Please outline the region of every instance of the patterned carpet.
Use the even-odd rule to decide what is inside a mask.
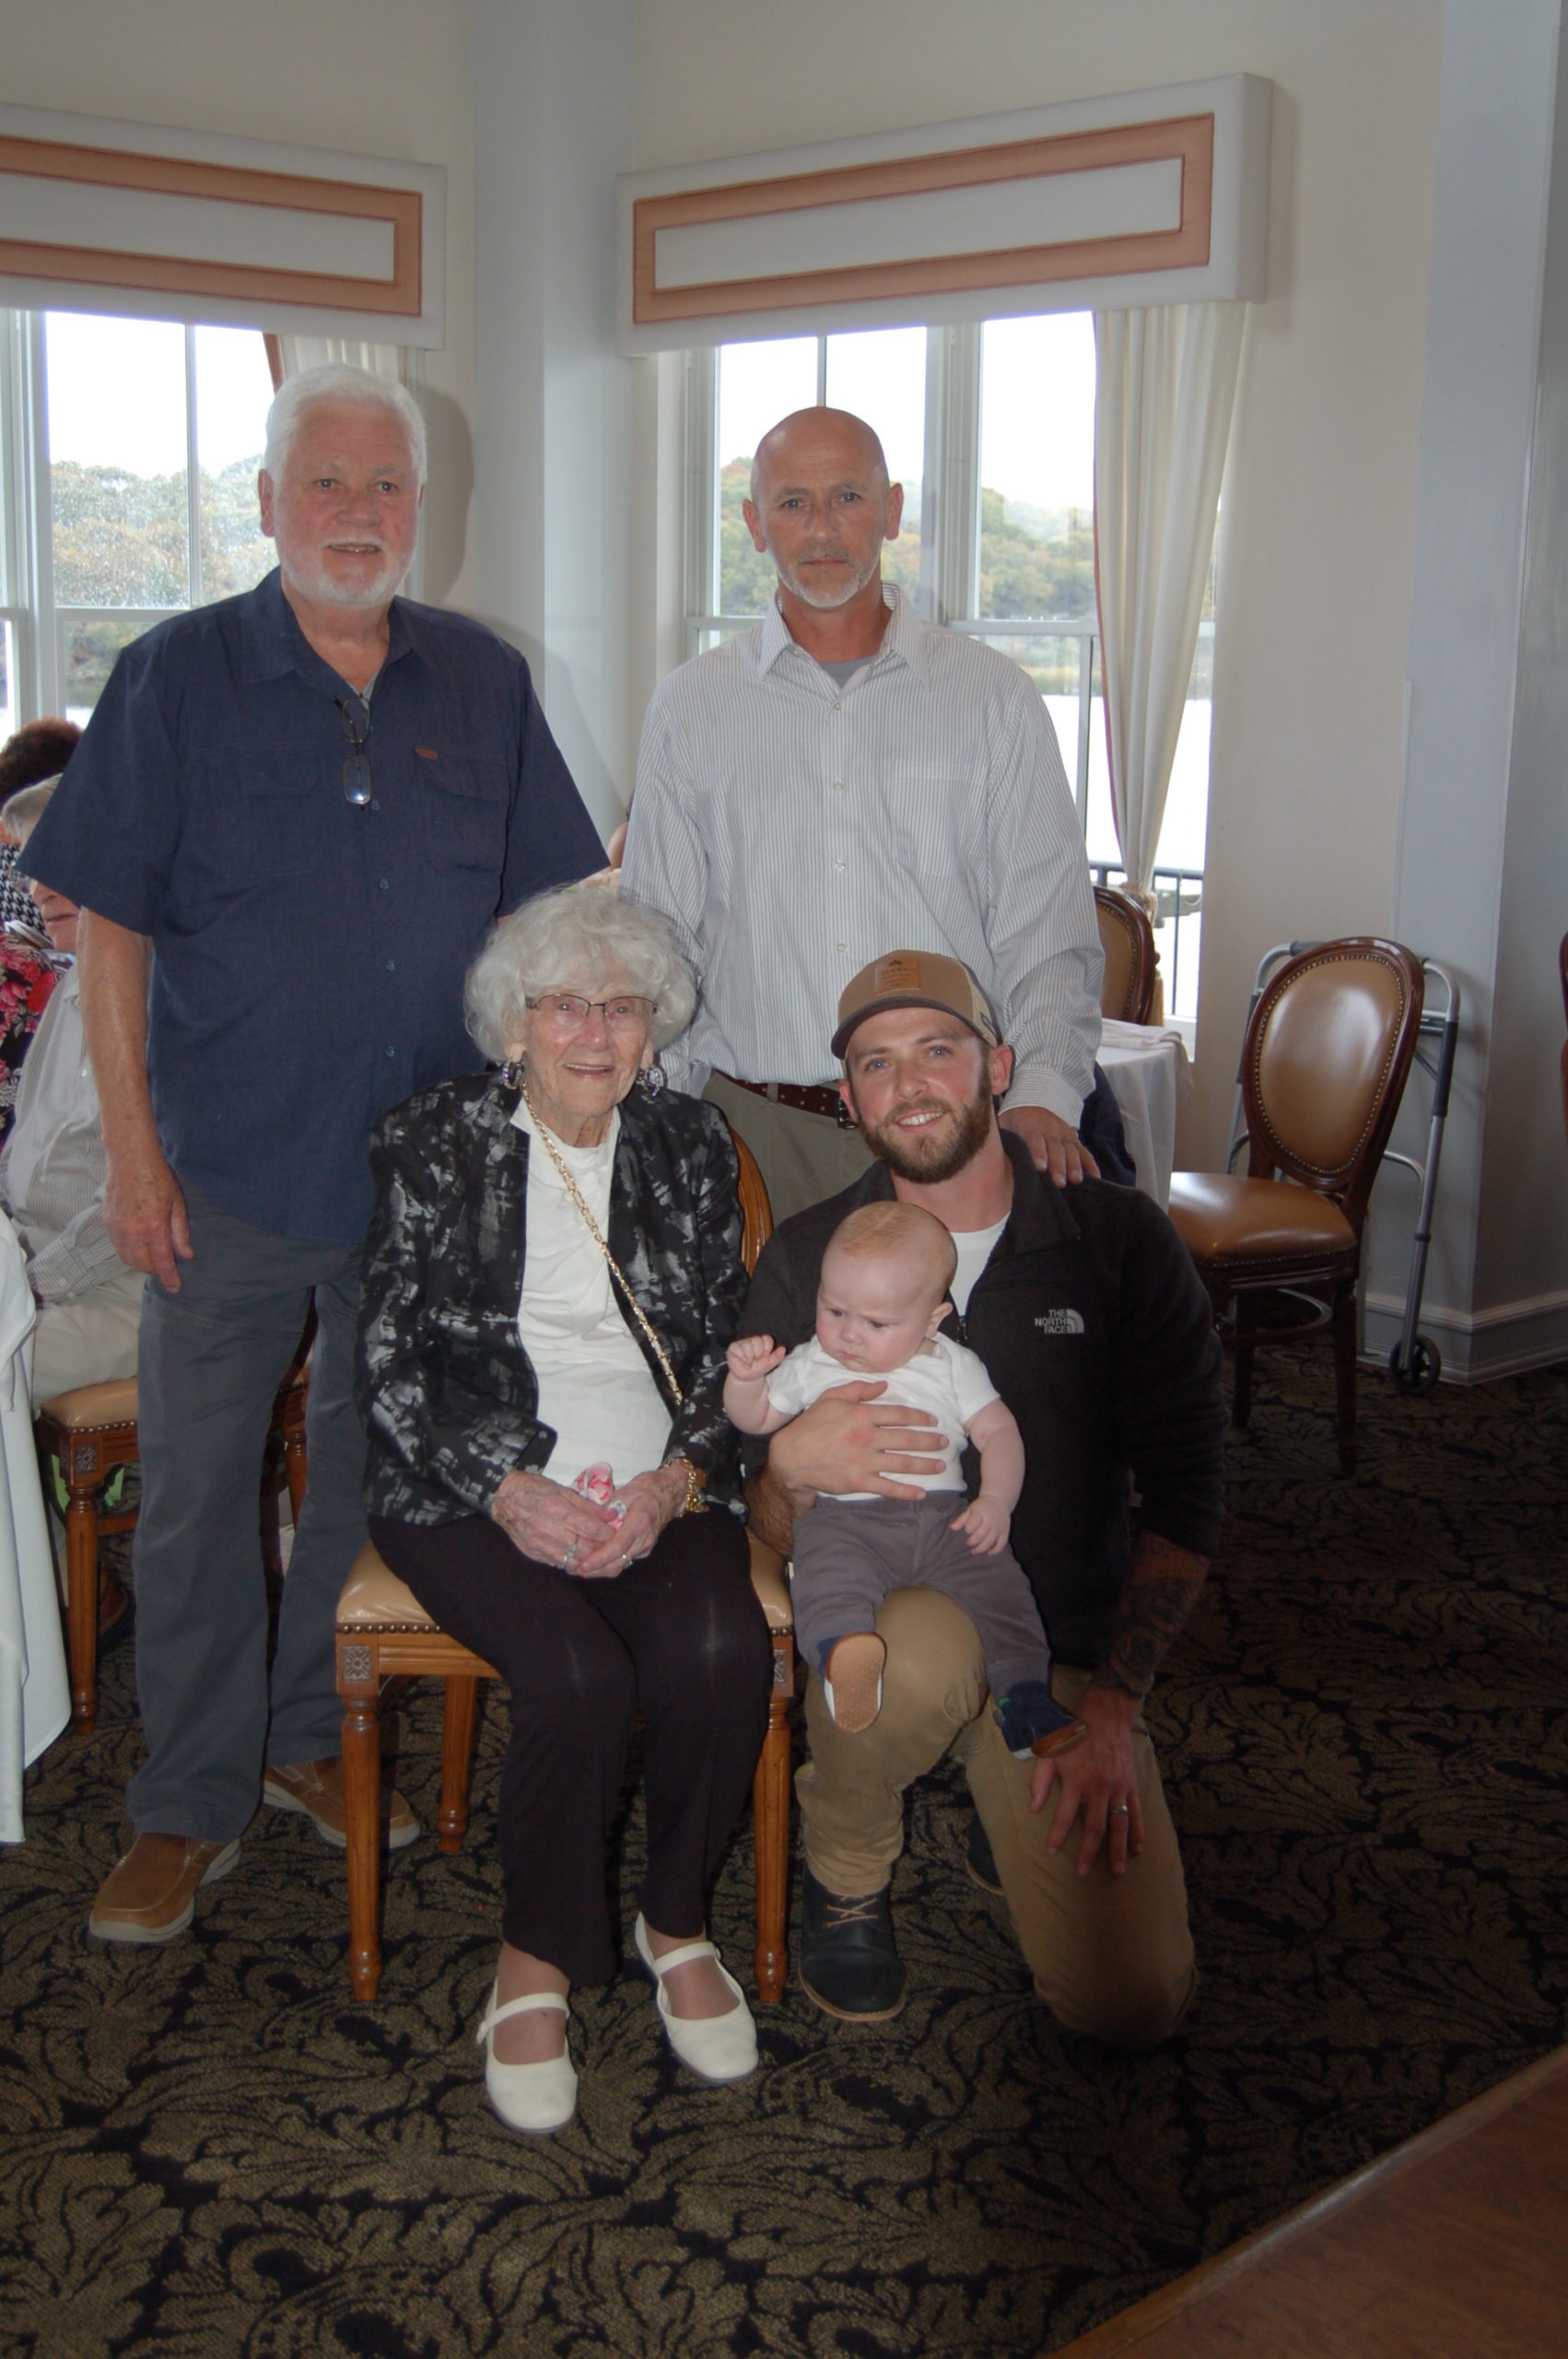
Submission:
[[[1032,1999],[1000,1909],[967,1881],[957,1851],[967,1812],[958,1779],[940,1775],[918,1793],[895,1896],[912,1995],[897,2022],[860,2031],[822,2017],[798,1991],[763,2018],[764,2072],[739,2090],[702,2091],[672,2066],[638,1970],[576,2007],[582,2111],[569,2132],[540,2144],[509,2142],[483,2106],[473,2038],[497,1931],[497,1882],[486,1830],[500,1720],[492,1699],[483,1731],[470,1849],[452,1861],[427,1837],[392,1866],[381,1997],[361,2007],[346,1992],[342,1863],[297,1816],[259,1819],[233,1877],[204,1895],[193,1934],[159,1954],[89,1944],[83,1916],[122,1839],[119,1790],[139,1750],[127,1660],[108,1659],[99,1733],[55,1746],[30,1779],[26,1846],[0,1856],[0,2130],[9,2154],[0,2201],[0,2353],[55,2359],[156,2352],[161,2359],[445,2359],[496,2354],[989,2354],[1035,2359],[1462,2103],[1568,2036],[1563,1553],[1568,1369],[1411,1403],[1364,1379],[1363,1473],[1348,1484],[1335,1474],[1326,1355],[1269,1356],[1250,1434],[1235,1438],[1223,1557],[1159,1691],[1153,1718],[1187,1860],[1204,1981],[1185,2033],[1154,2059],[1122,2060],[1061,2035]],[[743,1829],[715,1896],[715,1933],[749,1978],[751,1855]],[[427,1822],[435,1806],[438,1727],[427,1698],[408,1712],[400,1781]],[[631,1808],[618,1872],[626,1924],[641,1831]]]

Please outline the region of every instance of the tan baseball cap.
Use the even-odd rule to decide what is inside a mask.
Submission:
[[[989,1003],[966,965],[943,954],[900,949],[884,955],[862,968],[847,986],[838,1002],[838,1022],[831,1044],[833,1055],[841,1059],[851,1034],[867,1016],[898,1005],[939,1007],[958,1016],[990,1049],[1000,1045],[1000,1032]]]

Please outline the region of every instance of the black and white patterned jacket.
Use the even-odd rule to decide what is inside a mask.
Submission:
[[[356,1389],[370,1438],[365,1492],[369,1513],[425,1525],[486,1510],[507,1473],[543,1468],[556,1437],[539,1418],[536,1377],[518,1334],[529,1140],[512,1122],[518,1090],[495,1073],[454,1078],[420,1093],[384,1117],[372,1133],[369,1154],[378,1199],[366,1242]],[[708,1474],[708,1497],[739,1510],[738,1438],[721,1409],[726,1347],[735,1334],[747,1281],[741,1261],[736,1157],[723,1117],[713,1107],[673,1090],[652,1098],[638,1086],[623,1101],[610,1199],[608,1246],[669,1357],[684,1395],[667,1445]],[[669,1387],[638,1324],[621,1306],[663,1398]],[[604,1455],[614,1462],[614,1436],[605,1435]]]

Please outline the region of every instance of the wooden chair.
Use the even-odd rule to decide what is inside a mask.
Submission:
[[[382,1970],[379,1930],[380,1711],[415,1676],[439,1676],[445,1682],[439,1843],[448,1855],[460,1850],[467,1828],[478,1682],[499,1677],[494,1667],[443,1632],[369,1543],[357,1559],[339,1603],[336,1633],[338,1689],[344,1707],[343,1751],[347,1847],[350,1982],[356,1998],[374,1999]],[[767,2003],[781,2000],[787,1973],[786,1919],[790,1746],[787,1715],[795,1685],[792,1609],[782,1557],[750,1536],[752,1580],[767,1621],[774,1655],[769,1724],[753,1781],[756,1938],[755,1959],[757,1997]],[[745,1141],[735,1135],[743,1225],[743,1258],[750,1270],[773,1226],[765,1182]]]
[[[51,1397],[35,1412],[34,1429],[40,1451],[58,1459],[67,1495],[65,1516],[67,1645],[71,1682],[73,1723],[78,1733],[89,1733],[95,1725],[98,1704],[98,1565],[99,1538],[130,1530],[137,1521],[137,1508],[100,1509],[98,1494],[115,1469],[139,1462],[137,1379],[131,1378],[79,1387]],[[297,1522],[303,1500],[308,1473],[305,1426],[309,1390],[309,1352],[314,1326],[313,1317],[275,1398],[268,1437],[268,1460],[280,1456]]]
[[[1154,995],[1157,958],[1153,932],[1148,915],[1138,902],[1109,886],[1094,887],[1099,933],[1106,958],[1100,996],[1103,1016],[1143,1025],[1149,1021]]]
[[[1327,942],[1285,962],[1266,984],[1251,1014],[1242,1050],[1242,1094],[1249,1151],[1247,1175],[1178,1173],[1173,1180],[1169,1211],[1211,1295],[1218,1320],[1235,1303],[1235,1424],[1247,1423],[1253,1349],[1262,1340],[1256,1313],[1265,1294],[1305,1297],[1309,1315],[1289,1327],[1291,1337],[1330,1326],[1335,1341],[1339,1454],[1344,1473],[1355,1466],[1356,1305],[1362,1238],[1370,1191],[1395,1120],[1416,1047],[1423,998],[1422,967],[1410,951],[1390,941],[1362,937]]]

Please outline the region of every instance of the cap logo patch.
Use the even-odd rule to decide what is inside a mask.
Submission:
[[[885,956],[877,961],[874,972],[874,987],[876,992],[918,990],[921,987],[921,962],[917,955],[898,952]]]

